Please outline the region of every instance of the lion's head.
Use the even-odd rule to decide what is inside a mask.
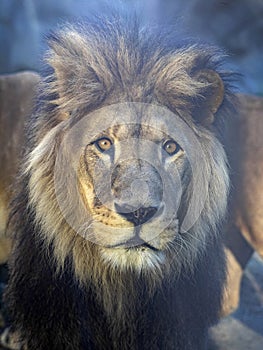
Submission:
[[[150,30],[143,30],[135,26],[128,32],[124,23],[120,24],[105,23],[98,29],[96,24],[78,28],[69,27],[50,38],[50,50],[46,59],[51,68],[41,86],[43,91],[37,111],[32,123],[34,132],[29,151],[26,173],[29,178],[29,204],[33,207],[42,238],[54,246],[54,256],[62,267],[67,256],[73,256],[75,274],[81,280],[106,270],[123,271],[137,271],[144,274],[157,276],[171,270],[179,272],[182,266],[191,269],[209,241],[217,238],[217,227],[224,215],[227,201],[228,179],[224,150],[217,138],[221,120],[229,101],[225,79],[226,74],[220,70],[220,59],[217,53],[208,48],[175,43],[171,35],[153,36]]]

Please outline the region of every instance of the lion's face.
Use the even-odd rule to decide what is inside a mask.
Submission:
[[[170,112],[164,108],[152,105],[136,103],[128,104],[123,103],[103,108],[90,115],[83,117],[81,121],[74,126],[73,131],[69,131],[65,143],[68,149],[72,149],[72,160],[68,164],[74,162],[77,176],[77,194],[82,211],[79,215],[80,223],[73,225],[77,232],[88,241],[96,244],[103,259],[120,266],[134,266],[138,268],[155,267],[165,261],[167,253],[174,249],[180,249],[180,243],[182,236],[179,231],[188,207],[184,203],[187,191],[191,188],[192,168],[196,166],[195,162],[202,163],[202,149],[200,145],[194,146],[197,139],[193,130],[186,125],[178,115]],[[61,200],[60,205],[67,221],[70,215],[63,208],[72,206],[72,190],[67,205]],[[64,168],[59,162],[57,167],[60,171]],[[95,130],[90,130],[90,126],[96,124]],[[64,184],[61,188],[66,188],[70,187]]]
[[[31,203],[35,205],[37,218],[41,223],[46,237],[54,242],[58,257],[65,257],[72,248],[77,260],[81,257],[79,270],[84,271],[85,254],[89,254],[89,260],[95,253],[106,265],[124,269],[153,270],[174,265],[179,269],[182,264],[191,264],[200,250],[204,248],[216,221],[224,211],[226,202],[214,201],[222,193],[226,199],[227,179],[224,155],[221,144],[208,131],[184,120],[180,115],[158,105],[141,103],[119,103],[103,107],[83,116],[72,124],[70,119],[65,120],[47,134],[31,154],[30,166],[35,169],[30,180]],[[52,168],[52,172],[47,177],[42,175]],[[51,200],[55,206],[50,206]]]
[[[136,264],[148,264],[148,259],[152,264],[155,259],[162,259],[165,251],[178,233],[178,223],[176,209],[176,197],[180,197],[180,183],[174,183],[174,191],[168,195],[163,182],[167,180],[167,174],[176,170],[181,176],[186,170],[186,161],[184,155],[184,151],[178,142],[167,133],[143,124],[147,121],[143,117],[140,124],[128,124],[116,125],[104,131],[86,146],[82,155],[79,179],[82,197],[93,219],[90,232],[86,233],[90,239],[101,245],[103,254],[106,259],[114,256],[114,259],[133,259]]]

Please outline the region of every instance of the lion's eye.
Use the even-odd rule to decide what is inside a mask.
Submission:
[[[164,141],[163,148],[170,156],[175,154],[181,149],[179,145],[173,140],[167,140],[165,143]]]
[[[105,138],[102,138],[96,141],[95,142],[96,147],[102,152],[108,151],[111,147],[112,146],[112,142],[109,138],[103,137]]]

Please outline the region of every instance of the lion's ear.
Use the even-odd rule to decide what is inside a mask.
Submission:
[[[74,109],[82,108],[84,105],[86,109],[92,105],[100,103],[103,99],[105,95],[106,87],[105,83],[99,73],[99,66],[93,58],[93,51],[90,43],[85,38],[85,36],[80,34],[72,28],[70,28],[50,37],[49,42],[50,49],[47,58],[48,65],[52,67],[53,71],[52,78],[49,83],[50,90],[56,98],[55,103],[60,106],[60,109],[69,113]]]
[[[207,126],[213,123],[215,118],[215,115],[222,103],[224,99],[225,90],[223,82],[219,74],[215,71],[208,69],[204,69],[199,71],[194,75],[194,79],[205,86],[200,91],[201,96],[198,100],[196,108],[194,108],[193,117],[199,122],[205,126]]]

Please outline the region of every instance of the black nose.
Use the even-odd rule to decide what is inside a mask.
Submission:
[[[126,205],[121,206],[115,203],[115,208],[117,213],[122,216],[127,220],[135,224],[136,225],[141,225],[148,221],[149,220],[154,216],[158,209],[158,207],[148,207],[134,208],[130,206]]]

